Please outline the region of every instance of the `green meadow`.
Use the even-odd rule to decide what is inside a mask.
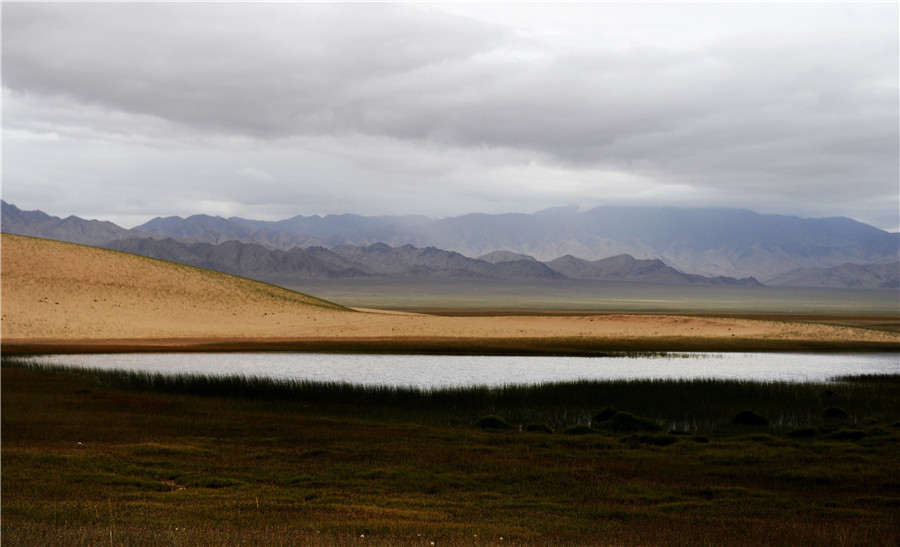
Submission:
[[[620,381],[426,390],[233,377],[173,376],[28,365],[6,356],[2,370],[2,537],[4,545],[425,545],[897,545],[900,536],[900,375],[842,378],[826,383],[718,381]],[[731,421],[745,410],[768,422],[751,426]]]

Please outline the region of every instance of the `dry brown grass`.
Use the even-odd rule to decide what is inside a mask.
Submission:
[[[327,349],[346,343],[368,350],[379,345],[437,348],[492,345],[505,348],[552,346],[580,348],[651,347],[655,349],[728,349],[732,346],[809,349],[811,343],[853,347],[865,345],[882,349],[900,348],[900,334],[820,324],[668,315],[498,316],[442,317],[420,314],[403,314],[372,311],[356,312],[328,302],[271,285],[201,269],[108,250],[13,235],[2,234],[2,334],[4,349],[50,347],[77,344],[125,348],[131,346],[160,347],[241,344],[251,347],[268,344]]]

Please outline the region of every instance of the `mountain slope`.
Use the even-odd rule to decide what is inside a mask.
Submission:
[[[563,277],[540,262],[524,260],[507,261],[495,263],[470,258],[457,253],[443,250],[433,247],[421,249],[408,245],[398,248],[379,243],[368,246],[353,246],[347,245],[334,248],[333,252],[354,263],[367,267],[369,272],[380,275],[435,275],[455,277],[487,277],[513,280],[534,279],[558,279]]]
[[[514,261],[495,264],[466,257],[459,254],[434,248],[419,249],[411,246],[392,248],[381,243],[363,247],[346,245],[330,250],[319,247],[297,248],[287,251],[267,249],[259,245],[230,241],[217,245],[202,243],[188,243],[171,239],[131,238],[107,243],[106,248],[195,266],[217,271],[259,279],[289,278],[302,279],[339,278],[367,276],[389,277],[398,276],[478,277],[511,279],[558,279],[563,277],[538,261]]]
[[[14,339],[81,339],[178,337],[183,336],[245,336],[262,333],[274,334],[286,329],[297,328],[317,319],[351,312],[335,304],[271,285],[174,263],[93,247],[3,233],[0,282],[2,286],[2,336],[5,342]]]
[[[255,278],[268,278],[274,276],[293,276],[299,278],[317,278],[356,277],[369,274],[346,260],[326,249],[315,247],[306,249],[296,248],[288,251],[267,249],[258,244],[248,244],[232,240],[217,245],[206,243],[187,243],[172,239],[156,240],[144,238],[133,238],[107,243],[106,248],[190,265],[221,272]]]
[[[500,250],[501,251],[495,251],[476,257],[480,260],[492,263],[498,263],[525,260],[530,261],[538,261],[533,257],[527,255]]]
[[[626,281],[662,284],[698,284],[748,286],[762,286],[753,278],[737,279],[720,276],[710,278],[692,274],[686,274],[668,266],[658,259],[639,260],[625,254],[595,261],[587,261],[568,255],[549,262],[547,266],[571,279],[589,280]]]
[[[900,288],[900,261],[888,264],[857,264],[849,263],[831,268],[802,268],[790,271],[771,280],[772,285],[814,287],[895,289]]]

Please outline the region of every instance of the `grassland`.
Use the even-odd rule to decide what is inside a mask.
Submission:
[[[669,285],[612,281],[557,280],[553,282],[421,277],[398,279],[271,279],[276,284],[355,307],[446,313],[509,313],[530,314],[659,313],[734,315],[764,315],[772,317],[823,316],[850,318],[854,316],[900,318],[900,294],[897,290],[711,286]]]
[[[900,531],[900,376],[846,378],[830,384],[803,384],[702,381],[583,382],[557,385],[427,391],[197,376],[162,378],[146,374],[25,368],[6,357],[2,371],[3,540],[5,545],[65,544],[70,545],[431,545],[609,544],[614,545],[897,545]],[[652,425],[626,432],[591,417],[605,406],[642,417]],[[767,426],[734,425],[731,416],[749,409],[771,420]],[[495,415],[511,428],[480,429],[475,423],[486,415]]]

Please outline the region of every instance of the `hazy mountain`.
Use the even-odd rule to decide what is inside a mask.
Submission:
[[[857,264],[849,263],[831,268],[804,268],[796,269],[776,277],[770,281],[772,285],[815,287],[850,288],[872,288],[893,289],[900,288],[900,261],[888,264]]]
[[[500,249],[532,255],[539,260],[549,260],[569,254],[589,261],[625,253],[642,259],[659,258],[679,270],[706,275],[753,276],[767,278],[801,266],[835,266],[849,261],[866,262],[890,262],[898,259],[900,240],[898,236],[846,218],[810,219],[777,215],[761,215],[747,210],[621,207],[602,207],[584,212],[574,212],[570,209],[555,209],[532,215],[467,215],[433,222],[419,230],[418,242],[476,256]]]
[[[265,221],[251,220],[233,217],[229,221],[246,226],[320,238],[342,238],[347,241],[363,238],[373,239],[377,241],[390,238],[392,233],[399,229],[413,228],[425,225],[432,221],[428,217],[415,215],[397,216],[365,216],[350,214],[343,215],[309,216],[296,216],[288,219],[277,221]]]
[[[753,278],[738,279],[721,276],[711,278],[681,272],[664,264],[661,260],[655,259],[640,260],[625,254],[595,261],[588,261],[568,255],[546,263],[548,267],[571,279],[592,280],[620,280],[664,284],[703,284],[753,286],[763,286]]]
[[[134,238],[107,243],[106,248],[142,255],[257,279],[265,279],[274,276],[292,276],[300,278],[318,278],[355,277],[369,275],[327,249],[319,247],[307,248],[296,248],[288,251],[268,249],[258,244],[248,244],[236,241],[229,241],[216,245],[205,243],[187,243],[169,239],[157,240],[145,238]]]
[[[146,238],[151,234],[125,229],[107,221],[91,220],[86,220],[73,216],[62,218],[48,215],[40,211],[24,211],[0,199],[0,231],[6,233],[33,236],[43,238],[89,245],[98,245],[114,240],[137,236]]]
[[[486,278],[522,281],[576,279],[608,280],[664,284],[720,284],[758,286],[755,280],[713,279],[678,272],[657,260],[638,260],[626,255],[590,262],[572,257],[564,257],[547,264],[529,258],[506,261],[492,262],[466,257],[458,253],[430,247],[422,249],[408,245],[397,248],[380,243],[367,246],[343,245],[330,250],[321,247],[297,248],[286,251],[267,249],[261,245],[230,241],[217,245],[205,243],[190,243],[167,239],[133,238],[111,242],[104,247],[263,280],[279,279],[283,281],[293,279],[365,277],[425,277]]]
[[[321,246],[332,247],[347,244],[369,244],[397,239],[405,230],[419,227],[431,221],[424,216],[381,216],[373,217],[345,214],[320,216],[299,216],[279,221],[261,221],[232,217],[228,219],[206,215],[195,215],[185,218],[175,216],[162,218],[158,217],[135,228],[144,231],[191,241],[203,241],[211,243],[219,243],[226,240],[234,240],[259,243],[272,248],[287,249],[299,246]]]
[[[492,263],[497,263],[523,260],[532,261],[538,261],[533,257],[519,253],[515,253],[508,251],[495,251],[478,257],[477,259]]]
[[[847,264],[885,264],[900,261],[900,234],[887,232],[847,218],[804,219],[780,215],[762,215],[742,209],[618,207],[602,207],[579,213],[576,207],[558,207],[531,214],[472,214],[438,220],[417,216],[390,216],[368,217],[356,215],[299,216],[275,222],[197,215],[186,218],[177,217],[157,218],[131,231],[107,222],[51,217],[39,211],[25,212],[3,202],[3,231],[96,245],[137,236],[172,237],[188,243],[222,244],[228,241],[258,244],[269,249],[368,247],[379,242],[392,249],[414,247],[421,256],[413,257],[411,252],[394,252],[390,260],[420,260],[415,266],[423,271],[454,271],[456,275],[528,276],[540,278],[551,275],[532,264],[528,270],[522,263],[512,272],[510,262],[550,261],[568,255],[589,262],[626,254],[639,260],[658,260],[683,275],[723,276],[741,278],[753,277],[766,283],[797,268],[831,268]],[[425,256],[428,248],[442,249],[461,256],[442,256],[446,267],[437,267],[438,256]],[[559,264],[566,276],[595,274],[578,272],[588,266]],[[490,272],[483,263],[503,264],[504,273]],[[649,278],[658,275],[675,281],[675,273],[639,273]],[[462,258],[480,261],[462,266]]]
[[[108,243],[106,248],[192,265],[227,273],[259,279],[288,278],[302,279],[371,276],[375,277],[408,276],[481,277],[512,279],[558,279],[563,277],[536,261],[511,262],[496,264],[469,258],[459,254],[433,248],[419,249],[409,246],[395,249],[379,243],[364,247],[347,245],[330,250],[319,247],[297,248],[286,251],[267,249],[261,245],[230,241],[217,245],[205,243],[187,243],[168,238],[161,240],[134,238]]]
[[[189,242],[201,242],[217,244],[232,240],[248,243],[257,243],[272,249],[286,249],[322,245],[328,245],[328,238],[318,238],[259,227],[216,216],[204,215],[194,215],[187,218],[172,216],[163,218],[158,217],[136,228],[142,231],[170,237]],[[331,237],[333,244],[341,244],[343,239]]]
[[[900,234],[890,233],[847,218],[804,219],[785,215],[762,215],[748,210],[704,208],[601,207],[580,213],[576,207],[556,207],[533,214],[471,214],[437,220],[417,216],[367,217],[356,215],[300,216],[277,222],[251,221],[237,218],[198,222],[190,219],[157,219],[138,228],[175,237],[201,238],[205,234],[217,233],[245,242],[254,241],[273,248],[318,245],[332,247],[348,244],[362,246],[380,242],[396,248],[406,245],[444,249],[470,257],[488,256],[488,261],[505,261],[489,255],[500,250],[548,261],[568,254],[589,261],[625,254],[641,259],[659,259],[680,271],[711,276],[755,277],[765,281],[799,267],[832,267],[847,263],[887,263],[900,260]],[[280,240],[271,233],[288,234]],[[204,241],[220,242],[206,235]]]
[[[464,256],[458,253],[430,247],[422,249],[407,245],[397,248],[379,243],[368,246],[355,246],[347,245],[334,248],[333,252],[353,263],[366,267],[370,273],[378,275],[435,275],[464,277],[479,276],[513,280],[536,279],[560,279],[564,277],[536,260],[514,260],[494,263]]]

